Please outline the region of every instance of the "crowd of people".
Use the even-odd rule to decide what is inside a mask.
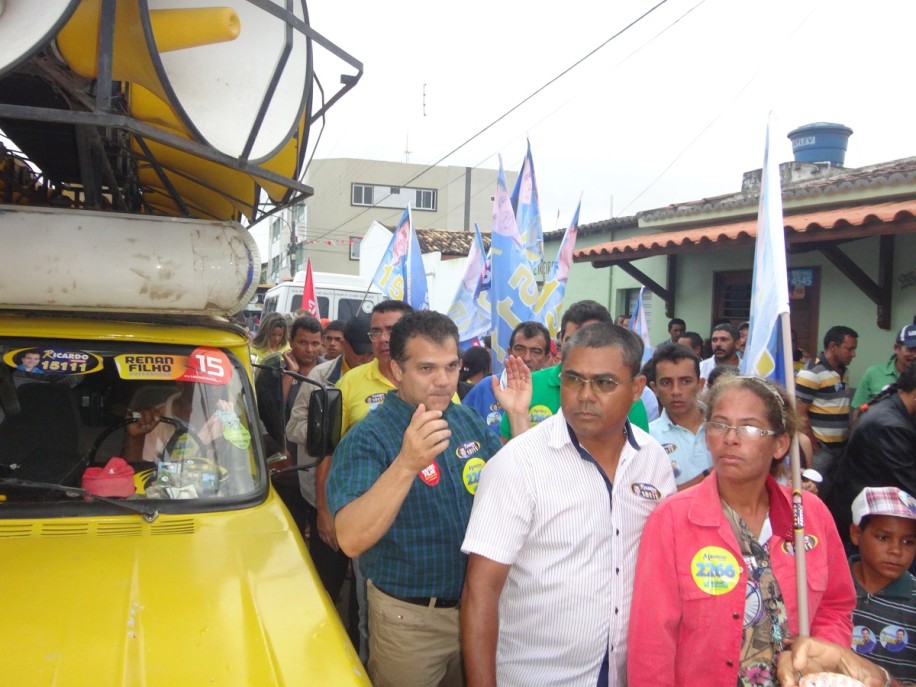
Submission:
[[[868,367],[855,391],[848,382],[859,335],[849,326],[830,327],[816,356],[795,349],[794,399],[780,385],[738,373],[749,323],[716,322],[706,339],[677,317],[669,322],[667,337],[644,362],[642,341],[593,300],[567,306],[556,341],[539,322],[522,322],[514,329],[500,375],[491,373],[492,353],[482,346],[459,351],[459,331],[447,316],[384,300],[368,316],[324,325],[309,317],[265,317],[252,343],[253,361],[285,368],[342,391],[342,439],[330,457],[307,454],[310,387],[284,375],[258,374],[256,390],[265,433],[294,463],[318,465],[276,485],[307,542],[322,582],[335,603],[350,588],[350,635],[375,685],[800,685],[807,673],[837,672],[866,685],[916,684],[916,464],[916,323],[899,329],[890,358]],[[802,507],[807,575],[801,597],[796,583],[794,514]],[[793,443],[799,445],[803,474],[801,499],[792,495],[789,465]],[[809,637],[799,637],[801,615],[808,619]]]

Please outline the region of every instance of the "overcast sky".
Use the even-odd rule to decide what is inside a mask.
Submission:
[[[495,168],[500,153],[507,169],[519,169],[528,136],[534,154],[545,231],[567,225],[582,192],[582,223],[739,190],[742,173],[761,166],[768,111],[777,114],[776,155],[781,162],[792,158],[786,132],[811,121],[841,122],[854,130],[845,164],[854,167],[915,155],[912,110],[912,34],[916,5],[902,0],[670,0],[442,163]],[[658,0],[565,0],[560,3],[478,0],[451,3],[311,0],[308,5],[312,27],[364,63],[365,73],[359,84],[330,110],[315,158],[349,157],[401,161],[432,165],[655,5]],[[327,91],[335,86],[341,67],[321,59],[316,64]],[[472,218],[489,228],[490,218]]]

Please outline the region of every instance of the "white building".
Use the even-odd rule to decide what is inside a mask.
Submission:
[[[414,227],[419,230],[427,229],[473,233],[474,222],[478,223],[482,232],[489,233],[498,171],[494,169],[446,166],[428,168],[424,165],[348,158],[313,160],[308,169],[305,182],[314,188],[314,195],[298,205],[283,210],[265,220],[269,225],[268,252],[262,258],[267,262],[266,279],[269,284],[290,278],[291,256],[293,273],[311,259],[313,270],[346,274],[360,274],[361,242],[374,221],[389,228],[394,226],[409,203],[412,208]],[[517,172],[506,172],[510,192],[515,182]]]

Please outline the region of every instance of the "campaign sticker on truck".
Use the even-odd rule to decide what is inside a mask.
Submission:
[[[187,368],[187,356],[154,354],[125,354],[114,357],[120,378],[128,380],[176,380],[182,377]]]
[[[20,371],[32,374],[72,375],[93,373],[102,369],[103,363],[99,356],[85,351],[65,348],[35,347],[16,349],[5,354],[3,359],[6,364]]]
[[[219,349],[203,347],[198,347],[187,359],[187,367],[184,373],[178,380],[183,381],[202,383],[214,385],[226,385],[231,378],[231,364],[225,353]]]

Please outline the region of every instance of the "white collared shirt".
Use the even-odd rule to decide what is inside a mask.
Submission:
[[[620,456],[611,496],[604,475],[593,461],[581,456],[571,438],[561,411],[508,443],[483,469],[462,550],[512,566],[500,597],[496,679],[500,685],[571,685],[595,684],[606,651],[609,657],[609,685],[625,685],[627,630],[639,542],[644,523],[663,496],[676,492],[669,460],[660,445],[641,429],[629,425],[629,436]]]

